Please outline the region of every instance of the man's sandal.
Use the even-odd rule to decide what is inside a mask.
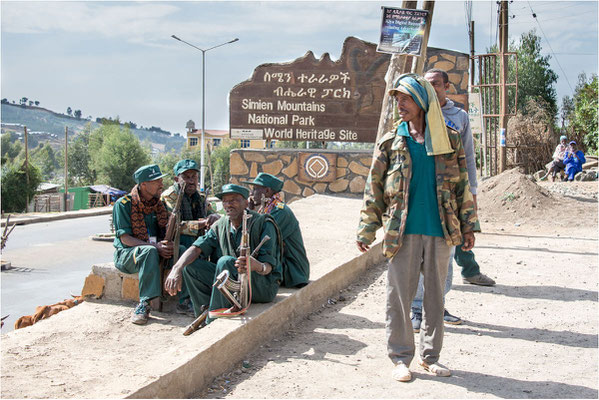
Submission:
[[[423,367],[426,371],[430,372],[437,376],[442,377],[447,377],[451,375],[451,373],[449,369],[442,365],[438,363],[429,364],[422,360],[419,360],[419,365]]]

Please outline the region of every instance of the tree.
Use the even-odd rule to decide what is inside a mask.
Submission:
[[[90,136],[90,141],[89,145],[92,169],[97,173],[98,181],[123,190],[130,190],[135,184],[133,177],[133,173],[141,166],[149,163],[150,158],[147,150],[143,148],[138,138],[134,135],[126,128],[122,129],[119,125],[109,124],[104,124],[99,128]]]
[[[24,164],[8,163],[2,166],[1,197],[2,195],[2,212],[22,212],[26,209],[27,203],[27,199],[32,200],[37,188],[42,180],[40,172],[36,166],[30,164],[27,169]],[[27,181],[27,172],[28,171],[29,178]]]
[[[80,119],[82,114],[82,111],[80,110],[75,110],[74,112],[74,116],[78,119]]]
[[[59,163],[57,159],[56,153],[52,147],[47,143],[46,144],[40,143],[36,149],[33,152],[32,150],[30,159],[32,163],[39,167],[42,177],[47,180],[54,178],[59,167]]]
[[[561,126],[561,130],[562,134],[566,134],[566,127],[571,124],[571,120],[570,120],[574,110],[574,99],[566,95],[562,99],[562,104],[560,108]]]
[[[29,99],[28,104],[30,107],[33,106],[34,102],[30,100]]]
[[[1,101],[2,104],[8,104],[9,102],[7,98],[3,98]]]
[[[40,102],[36,100],[37,101],[34,101],[35,106],[39,106]]]
[[[72,114],[72,110],[70,106],[68,106],[66,111],[69,116],[73,115]]]
[[[579,82],[575,90],[573,101],[574,105],[574,109],[570,115],[571,127],[571,138],[579,143],[585,144],[587,152],[597,152],[598,140],[598,76],[594,73],[588,80],[585,73],[579,74]]]
[[[91,160],[89,149],[90,133],[80,133],[68,144],[68,168],[69,184],[72,185],[81,186],[92,185],[95,181],[95,175],[90,168]],[[61,159],[61,167],[64,168],[64,156]]]
[[[28,100],[28,98],[26,97],[24,97],[20,99],[20,105],[25,106]]]
[[[534,29],[526,33],[523,33],[520,38],[520,42],[516,50],[518,55],[518,109],[526,110],[525,106],[530,98],[542,98],[549,114],[553,118],[557,115],[557,97],[554,85],[557,82],[558,76],[550,67],[549,62],[551,55],[541,56],[541,38],[537,35]]]
[[[24,147],[19,140],[13,140],[13,139],[10,133],[1,135],[1,148],[2,166],[7,162],[13,162],[20,154]]]

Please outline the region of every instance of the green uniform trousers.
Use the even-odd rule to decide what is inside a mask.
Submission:
[[[221,256],[215,264],[208,261],[199,259],[186,266],[183,273],[184,283],[187,285],[196,316],[199,316],[201,306],[208,304],[210,311],[222,308],[228,308],[232,306],[230,303],[218,289],[212,286],[215,281],[217,276],[224,270],[228,270],[231,278],[237,280],[238,276],[237,270],[234,265],[236,258],[229,256]],[[252,271],[251,276],[251,301],[254,303],[264,303],[273,301],[278,291],[279,283],[271,274],[264,276]],[[207,323],[211,322],[211,318],[207,318]]]
[[[160,296],[162,292],[160,275],[159,270],[159,255],[157,250],[154,246],[148,245],[116,249],[114,258],[115,267],[123,273],[131,274],[138,273],[139,285],[139,293],[140,301],[148,300]],[[179,294],[179,299],[184,299],[189,296],[188,292],[184,284],[182,290]],[[185,250],[184,246],[179,246],[179,254],[182,254]],[[172,268],[172,261],[168,264],[168,268]]]
[[[475,256],[472,250],[466,251],[462,250],[461,245],[455,247],[455,251],[454,258],[456,262],[461,268],[461,275],[466,278],[468,278],[480,274],[480,268],[478,264],[475,259]]]

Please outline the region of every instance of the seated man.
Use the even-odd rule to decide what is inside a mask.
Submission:
[[[577,149],[577,145],[575,141],[571,141],[569,144],[569,148],[566,152],[564,158],[565,169],[566,177],[568,181],[573,181],[576,174],[582,171],[582,166],[586,161],[585,157],[582,151]]]
[[[567,142],[567,137],[563,134],[560,138],[560,142],[557,146],[553,154],[553,160],[549,169],[546,175],[541,178],[541,180],[545,180],[551,173],[551,182],[555,181],[555,178],[557,174],[564,170],[565,166],[563,160],[564,162],[564,156],[566,152],[568,147]]]
[[[249,208],[262,214],[270,214],[276,222],[281,232],[283,243],[283,258],[282,262],[283,278],[281,285],[284,287],[294,287],[299,288],[307,285],[309,279],[310,267],[303,241],[299,223],[290,208],[282,201],[279,193],[283,186],[283,181],[270,174],[260,172],[252,182],[244,182],[253,186],[249,203]],[[261,201],[264,195],[264,203]]]
[[[206,200],[206,196],[201,193],[198,188],[199,167],[195,161],[190,159],[184,159],[175,164],[174,169],[175,179],[175,183],[161,195],[161,199],[164,203],[168,211],[172,212],[178,197],[181,185],[185,183],[185,192],[181,202],[180,210],[181,220],[180,243],[186,249],[190,247],[197,238],[205,233],[205,229],[210,227],[220,216],[212,210],[210,203]],[[177,313],[193,315],[193,309],[190,298],[184,285],[179,296],[179,303],[176,308]]]
[[[197,239],[193,244],[177,261],[165,282],[165,288],[169,294],[174,295],[181,290],[183,280],[189,290],[196,317],[201,314],[205,305],[211,311],[232,306],[226,298],[213,284],[221,271],[228,270],[232,278],[237,280],[239,272],[251,271],[251,301],[256,303],[271,302],[276,296],[282,276],[280,262],[280,236],[277,225],[269,215],[262,215],[252,211],[247,211],[251,216],[248,222],[249,241],[252,252],[267,234],[271,239],[265,242],[247,267],[245,257],[240,257],[239,248],[241,242],[243,214],[248,205],[249,189],[238,185],[227,184],[222,186],[222,192],[216,195],[222,201],[226,216],[218,220],[205,235]],[[202,254],[211,255],[216,254],[220,257],[216,264],[197,258]],[[205,323],[212,322],[209,317]]]
[[[162,174],[157,164],[140,167],[133,175],[136,183],[130,194],[124,196],[117,200],[113,208],[113,222],[115,229],[115,238],[113,244],[116,249],[114,255],[115,267],[121,271],[128,274],[139,273],[139,292],[140,302],[135,309],[131,318],[132,323],[140,325],[147,323],[150,311],[150,300],[161,295],[161,281],[159,263],[159,256],[169,259],[173,256],[173,242],[161,240],[164,236],[168,220],[167,211],[160,198],[163,188]]]

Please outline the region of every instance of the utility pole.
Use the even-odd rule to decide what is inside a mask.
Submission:
[[[65,126],[65,159],[64,180],[65,193],[64,200],[64,211],[69,211],[68,202],[68,197],[69,199],[68,192],[68,127]]]
[[[26,184],[26,212],[29,205],[29,174],[28,153],[28,133],[27,128],[28,127],[24,126],[24,133],[25,155],[25,162]]]
[[[474,58],[475,54],[475,50],[474,29],[475,25],[474,20],[470,21],[470,30],[469,34],[470,44],[470,83],[471,91],[474,86],[475,82],[475,62]]]
[[[428,11],[428,14],[426,22],[425,31],[423,37],[422,45],[421,56],[416,58],[416,62],[413,64],[411,72],[417,74],[422,75],[427,56],[427,52],[428,40],[429,39],[432,22],[435,1],[424,1],[424,10]]]
[[[500,26],[499,37],[500,75],[500,95],[501,99],[500,104],[500,129],[499,152],[499,173],[502,173],[506,168],[506,154],[508,111],[508,93],[507,89],[508,65],[507,55],[505,54],[508,50],[508,1],[503,0],[500,4],[500,15],[499,22]]]

